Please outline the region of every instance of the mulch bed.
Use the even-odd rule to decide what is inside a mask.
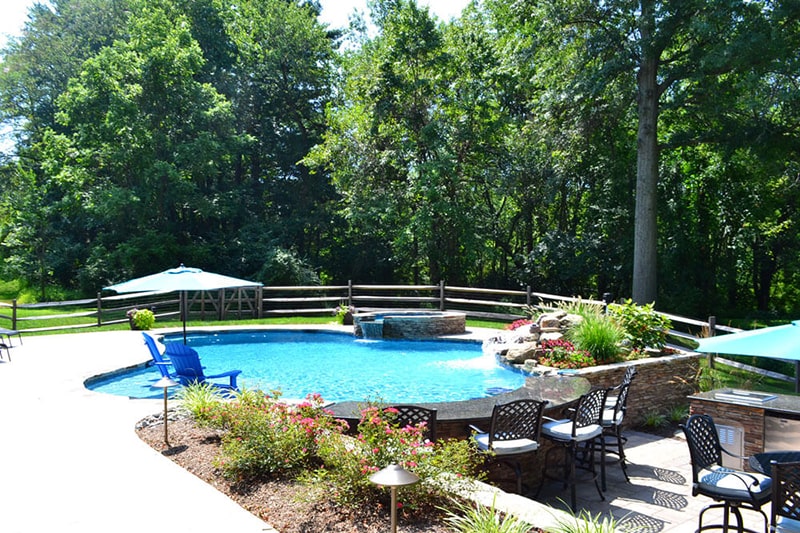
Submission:
[[[168,430],[171,447],[164,444],[164,428],[160,422],[141,423],[136,432],[142,440],[168,458],[227,495],[245,509],[268,523],[281,533],[314,533],[327,532],[354,533],[384,533],[389,529],[390,515],[387,505],[350,511],[337,506],[329,501],[303,501],[297,496],[310,493],[308,487],[289,480],[260,480],[256,482],[234,483],[223,478],[212,463],[220,448],[220,434],[214,430],[197,428],[191,420],[181,419],[172,421],[171,416]],[[451,529],[443,525],[441,516],[402,516],[398,518],[404,533],[452,533]]]

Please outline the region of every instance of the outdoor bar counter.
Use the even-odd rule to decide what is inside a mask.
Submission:
[[[548,400],[545,412],[547,416],[556,417],[569,405],[591,389],[591,384],[587,379],[576,376],[550,376],[528,377],[524,386],[516,390],[489,397],[461,401],[432,403],[416,403],[415,405],[437,410],[436,434],[438,439],[455,438],[466,438],[470,436],[470,424],[488,429],[494,405],[506,403],[520,399]],[[364,402],[349,401],[332,404],[329,408],[337,418],[345,419],[353,430],[357,426],[360,416],[360,410],[365,407]]]
[[[719,429],[722,445],[737,455],[750,456],[767,451],[800,450],[800,396],[733,389],[718,389],[689,396],[691,414],[706,414],[711,415]]]

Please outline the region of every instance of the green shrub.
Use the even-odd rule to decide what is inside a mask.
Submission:
[[[456,511],[446,510],[447,515],[444,520],[454,531],[461,533],[527,533],[531,530],[532,526],[512,515],[500,513],[496,510],[494,500],[491,507],[487,507],[478,503],[470,505],[454,500]]]
[[[664,427],[667,423],[667,418],[665,414],[659,412],[654,410],[649,410],[651,411],[646,412],[644,418],[644,426],[654,429],[658,429]]]
[[[181,387],[176,395],[178,400],[180,400],[182,408],[188,411],[200,427],[214,426],[213,421],[222,397],[221,390],[208,383],[196,383],[187,386]]]
[[[668,420],[673,423],[682,423],[688,418],[689,414],[689,407],[686,405],[676,405],[671,408],[667,416]]]
[[[399,465],[421,477],[419,483],[404,487],[400,494],[404,510],[408,512],[423,509],[429,509],[446,499],[453,489],[452,484],[468,478],[476,477],[482,459],[472,440],[445,440],[432,443],[424,438],[422,425],[400,428],[394,420],[393,408],[382,408],[372,405],[362,410],[357,436],[353,438],[333,432],[319,435],[318,452],[324,466],[304,476],[304,480],[312,486],[323,485],[339,505],[356,507],[387,499],[388,491],[369,482],[369,476],[391,464]]]
[[[150,330],[154,326],[156,319],[154,313],[147,309],[133,309],[127,312],[128,319],[129,318],[134,329],[141,330]]]
[[[642,350],[646,348],[661,349],[665,346],[667,333],[671,326],[671,320],[655,312],[653,303],[642,306],[635,304],[630,298],[622,304],[613,304],[608,307],[609,313],[622,326],[626,344],[633,350]]]
[[[557,305],[558,309],[566,313],[580,316],[584,318],[599,316],[603,314],[603,304],[583,300],[579,297],[577,300],[561,302]]]
[[[597,313],[584,316],[583,320],[571,327],[566,333],[567,338],[572,341],[577,349],[589,352],[599,364],[620,361],[620,344],[624,338],[624,332],[615,321],[611,320],[607,315]]]

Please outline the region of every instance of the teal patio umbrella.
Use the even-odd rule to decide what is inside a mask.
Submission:
[[[699,339],[698,352],[763,357],[793,361],[795,362],[795,391],[800,393],[800,320],[796,320],[788,324],[739,332],[731,334]]]
[[[204,271],[198,268],[186,267],[182,264],[177,268],[171,269],[158,273],[127,281],[106,287],[104,289],[120,293],[153,292],[164,292],[181,291],[181,310],[183,325],[184,343],[186,343],[186,329],[187,311],[185,307],[185,295],[187,291],[205,291],[234,288],[257,287],[263,284],[259,282],[255,282]]]

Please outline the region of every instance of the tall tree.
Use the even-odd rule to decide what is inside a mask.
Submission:
[[[780,11],[773,2],[744,2],[740,0],[709,2],[698,0],[642,0],[635,3],[619,0],[599,3],[591,0],[579,0],[517,5],[515,21],[524,21],[525,28],[538,28],[532,57],[544,61],[549,58],[561,63],[560,71],[576,76],[571,86],[576,98],[619,79],[628,80],[637,111],[637,154],[632,297],[641,304],[656,300],[657,292],[659,133],[659,118],[664,106],[679,105],[685,98],[681,93],[694,85],[682,83],[691,80],[713,79],[727,72],[747,71],[776,57],[786,57],[787,48],[772,45],[765,48],[756,44],[785,40],[773,16]],[[501,3],[491,2],[498,9],[507,9]]]

